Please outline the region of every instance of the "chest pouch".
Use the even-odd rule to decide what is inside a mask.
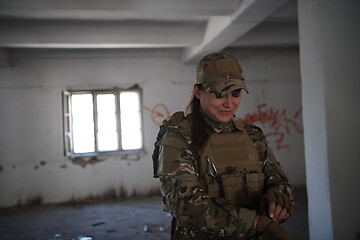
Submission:
[[[204,180],[205,185],[205,189],[210,196],[215,197],[222,197],[233,204],[238,206],[256,209],[260,200],[263,186],[264,175],[261,170],[259,162],[259,157],[255,147],[246,132],[237,131],[239,132],[216,134],[212,134],[202,153],[199,168],[200,177]]]

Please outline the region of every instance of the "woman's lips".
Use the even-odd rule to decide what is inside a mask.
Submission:
[[[219,112],[223,115],[232,115],[232,111],[221,111]]]

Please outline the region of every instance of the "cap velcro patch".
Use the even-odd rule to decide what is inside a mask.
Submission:
[[[220,59],[222,60],[217,60],[215,63],[216,68],[219,73],[235,72],[239,72],[241,70],[238,67],[238,66],[234,60],[230,59]]]

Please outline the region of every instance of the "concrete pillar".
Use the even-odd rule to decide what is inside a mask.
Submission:
[[[9,53],[8,49],[4,48],[0,48],[0,68],[10,67],[9,54]]]
[[[360,193],[359,189],[360,177],[360,41],[360,0],[298,0],[300,58],[302,86],[303,119],[309,213],[309,224],[310,240],[325,240],[359,239],[360,227]]]

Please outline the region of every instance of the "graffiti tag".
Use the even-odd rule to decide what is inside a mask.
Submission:
[[[169,119],[170,117],[170,113],[166,105],[159,103],[161,104],[156,104],[153,108],[149,108],[145,106],[144,105],[144,109],[150,111],[151,113],[151,118],[154,124],[159,126],[161,125],[163,120],[165,119]]]
[[[258,105],[255,112],[250,114],[246,114],[244,118],[238,118],[241,120],[247,122],[251,124],[259,124],[266,129],[265,136],[267,137],[268,141],[273,140],[275,144],[275,148],[278,150],[286,148],[289,148],[289,145],[285,143],[285,136],[291,134],[292,127],[298,134],[303,134],[303,128],[299,125],[297,121],[300,116],[302,111],[302,107],[299,108],[292,117],[289,117],[286,109],[276,110],[269,106],[265,103]]]

